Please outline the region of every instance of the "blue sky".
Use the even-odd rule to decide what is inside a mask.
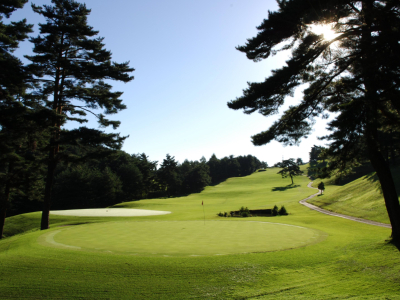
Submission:
[[[263,81],[273,69],[279,68],[285,62],[285,53],[255,64],[234,48],[257,34],[256,28],[267,16],[268,10],[277,10],[276,2],[272,0],[204,0],[200,1],[182,0],[154,0],[138,1],[116,0],[110,1],[86,0],[86,7],[92,10],[87,23],[95,28],[104,39],[107,49],[112,51],[114,62],[130,61],[130,66],[135,68],[134,80],[126,84],[116,82],[112,84],[115,90],[123,91],[122,99],[129,108],[112,117],[122,122],[117,131],[129,136],[122,149],[129,153],[146,153],[151,160],[162,162],[167,153],[182,163],[185,159],[198,160],[203,156],[208,160],[214,152],[218,158],[251,154],[272,165],[284,158],[301,158],[308,162],[308,153],[313,145],[323,145],[316,137],[326,134],[323,120],[317,123],[315,132],[299,146],[285,147],[276,142],[260,147],[252,146],[251,136],[267,129],[279,115],[267,118],[257,113],[246,115],[241,111],[235,111],[227,108],[227,102],[242,95],[242,90],[247,87],[247,82]],[[15,12],[11,19],[18,20],[25,18],[38,29],[37,23],[45,21],[41,16],[33,13],[30,6],[31,2],[37,5],[50,4],[51,0],[37,0],[28,2],[23,9]],[[16,52],[18,56],[31,53],[32,45],[26,41]],[[301,97],[301,92],[296,92],[293,98],[288,98],[288,106]],[[94,122],[87,125],[96,128],[98,124]]]

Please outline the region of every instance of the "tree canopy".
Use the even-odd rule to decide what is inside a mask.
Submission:
[[[62,147],[66,145],[78,145],[92,149],[94,153],[100,154],[101,151],[109,149],[119,149],[122,145],[124,138],[115,133],[107,134],[101,131],[83,127],[69,131],[60,129],[68,121],[73,121],[81,123],[87,122],[86,114],[90,113],[96,116],[100,125],[104,127],[111,126],[115,129],[119,126],[120,121],[110,120],[95,110],[102,109],[106,115],[114,114],[126,108],[121,99],[122,92],[112,92],[112,86],[105,80],[115,80],[128,82],[134,78],[128,74],[134,70],[128,66],[129,62],[119,63],[111,62],[111,52],[104,49],[103,38],[97,37],[98,32],[87,24],[87,17],[91,11],[84,5],[72,0],[52,0],[52,5],[32,6],[33,10],[45,18],[46,23],[40,25],[40,35],[29,40],[34,44],[33,51],[35,55],[25,56],[32,62],[31,67],[35,72],[35,79],[40,85],[37,90],[49,111],[49,122],[48,126],[51,131],[51,137],[49,143],[49,154],[42,222],[41,228],[46,230],[49,226],[49,212],[51,204],[51,195],[56,167],[59,161],[64,158]]]
[[[25,19],[18,22],[11,22],[7,24],[3,22],[3,18],[9,18],[14,11],[23,7],[27,0],[11,0],[0,4],[0,240],[2,237],[6,213],[14,189],[20,191],[19,187],[24,184],[31,185],[33,181],[31,175],[38,175],[37,169],[31,167],[34,165],[34,146],[33,148],[35,126],[29,120],[33,113],[33,109],[27,102],[24,96],[28,87],[28,81],[30,74],[19,59],[13,55],[14,50],[18,47],[19,43],[27,38],[27,34],[31,31],[32,25],[27,24]]]
[[[318,186],[318,188],[321,192],[321,195],[325,189],[325,186],[323,182],[321,181]]]
[[[294,176],[298,176],[303,174],[304,172],[300,170],[300,168],[293,158],[283,161],[278,165],[283,169],[278,172],[278,175],[279,173],[282,177],[283,178],[289,177],[291,178],[291,182],[292,184],[294,183],[293,178]]]
[[[327,113],[334,113],[328,128],[332,133],[324,138],[330,142],[327,152],[332,159],[331,168],[343,168],[363,160],[370,161],[379,178],[392,227],[392,238],[400,240],[400,206],[390,170],[384,155],[388,143],[394,142],[395,133],[399,132],[400,106],[398,102],[400,82],[400,60],[398,55],[400,48],[400,2],[392,0],[335,0],[331,1],[309,0],[278,0],[279,10],[275,12],[269,12],[267,17],[258,28],[259,33],[237,49],[245,53],[250,60],[257,61],[269,58],[278,52],[290,49],[292,54],[283,67],[274,71],[264,82],[249,84],[242,96],[228,103],[231,109],[242,109],[249,114],[257,111],[265,116],[276,114],[294,90],[302,85],[306,86],[303,97],[298,104],[289,106],[278,120],[268,129],[251,137],[254,145],[262,145],[274,140],[289,145],[297,144],[310,134],[316,117],[327,117]],[[330,40],[313,32],[313,26],[329,24],[338,36]]]

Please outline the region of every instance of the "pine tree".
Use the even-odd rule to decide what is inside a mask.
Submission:
[[[174,158],[167,154],[160,168],[157,173],[157,177],[161,188],[168,196],[177,195],[180,191],[180,189],[182,182],[178,172],[178,163]]]
[[[319,155],[320,156],[322,152],[322,147],[314,145],[309,153],[309,161],[311,165],[314,165],[318,163],[319,158],[320,159]]]
[[[157,161],[150,161],[148,157],[147,157],[145,153],[143,153],[139,155],[132,155],[132,156],[142,175],[142,181],[143,183],[141,195],[137,195],[141,198],[146,198],[150,196],[152,192],[159,190],[157,189],[155,177],[156,177]]]
[[[295,176],[302,175],[303,173],[304,172],[300,170],[299,166],[292,157],[291,159],[282,161],[280,165],[280,166],[282,169],[276,174],[280,174],[282,177],[283,178],[290,177],[291,179],[291,184],[293,184],[294,183],[293,178]]]
[[[399,12],[400,2],[396,0],[337,0],[331,1],[309,0],[278,1],[279,8],[278,12],[270,12],[268,17],[258,28],[259,34],[237,49],[247,54],[247,58],[257,61],[268,58],[279,50],[292,49],[292,56],[282,68],[273,71],[271,76],[261,83],[251,83],[241,96],[227,105],[233,109],[243,109],[247,113],[258,111],[265,116],[273,115],[285,102],[286,97],[292,95],[294,89],[302,84],[307,84],[302,101],[298,105],[290,106],[276,122],[267,130],[252,137],[254,145],[263,145],[274,139],[288,145],[298,144],[302,138],[310,133],[316,117],[332,112],[335,116],[328,126],[333,133],[326,137],[331,143],[327,153],[334,158],[334,167],[343,168],[359,160],[367,159],[372,164],[380,181],[392,229],[392,238],[400,241],[400,205],[390,169],[384,155],[385,145],[381,138],[381,133],[390,130],[398,131],[400,122],[400,106],[398,100],[400,93],[400,60],[398,54],[400,50],[400,17]],[[312,32],[312,25],[330,24],[338,35],[335,39],[328,40]]]
[[[23,7],[27,0],[10,0],[0,4],[0,87],[0,96],[2,108],[5,105],[9,105],[18,99],[20,100],[22,95],[25,91],[27,84],[26,80],[28,75],[21,61],[12,54],[18,48],[19,42],[23,41],[27,38],[27,34],[31,32],[32,25],[27,24],[26,19],[18,22],[12,22],[6,25],[3,21],[4,17],[9,18],[14,11]]]
[[[208,161],[207,164],[209,167],[212,185],[213,183],[214,185],[223,181],[224,179],[222,173],[221,161],[217,158],[215,154],[212,154],[212,155]]]
[[[32,25],[27,24],[25,19],[18,22],[11,22],[6,25],[3,21],[4,17],[9,18],[14,11],[23,7],[27,0],[10,0],[0,4],[0,239],[2,239],[5,220],[12,190],[21,185],[21,180],[27,167],[26,157],[32,149],[29,149],[28,142],[33,140],[29,138],[33,131],[32,124],[28,124],[27,119],[31,109],[26,105],[24,97],[28,85],[29,73],[18,58],[13,55],[14,50],[18,47],[19,43],[27,38],[27,34],[32,31]]]
[[[190,161],[186,160],[178,168],[180,176],[182,179],[182,190],[185,194],[196,193],[200,192],[207,186],[211,184],[210,170],[206,160],[203,156],[200,161]]]
[[[128,66],[128,62],[119,64],[111,61],[111,52],[104,49],[103,38],[96,37],[98,32],[87,24],[87,17],[91,11],[84,5],[72,0],[52,0],[52,5],[44,5],[43,7],[32,5],[34,11],[46,18],[46,24],[39,24],[40,30],[40,36],[30,39],[34,46],[34,56],[25,56],[32,62],[31,67],[36,70],[36,81],[41,83],[37,93],[46,96],[47,107],[51,112],[49,128],[51,132],[44,202],[41,225],[41,229],[49,229],[49,213],[51,205],[51,193],[53,185],[55,169],[59,161],[66,158],[63,154],[62,147],[71,144],[86,146],[94,150],[96,145],[103,146],[98,149],[119,149],[124,139],[117,134],[107,134],[101,131],[83,127],[69,131],[63,130],[62,126],[68,121],[75,121],[81,123],[87,122],[86,114],[91,113],[96,116],[100,125],[104,127],[111,126],[115,129],[119,126],[120,121],[112,121],[108,119],[101,113],[97,114],[96,109],[103,109],[106,114],[114,114],[126,108],[121,99],[122,92],[111,92],[112,86],[104,80],[115,80],[128,82],[134,78],[127,74],[134,70]]]

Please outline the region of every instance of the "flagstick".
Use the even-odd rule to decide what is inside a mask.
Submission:
[[[202,201],[203,210],[204,218],[204,226],[205,224],[205,214],[204,205]]]

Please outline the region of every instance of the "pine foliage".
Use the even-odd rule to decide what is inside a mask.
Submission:
[[[44,100],[49,111],[49,128],[51,132],[49,156],[42,222],[41,229],[47,229],[49,225],[48,217],[51,204],[51,195],[56,167],[60,160],[67,159],[63,152],[63,147],[70,145],[85,146],[94,153],[103,150],[115,150],[120,148],[124,139],[116,133],[107,133],[83,127],[68,132],[60,128],[68,121],[74,121],[81,124],[88,122],[87,113],[95,115],[101,127],[112,126],[115,130],[121,122],[107,118],[104,116],[114,114],[126,108],[121,99],[122,92],[114,92],[108,81],[113,80],[128,82],[134,78],[128,74],[134,70],[128,66],[129,62],[117,63],[111,61],[111,52],[104,48],[103,38],[97,37],[98,32],[87,24],[87,17],[91,11],[85,5],[72,0],[51,0],[52,5],[32,6],[33,10],[45,18],[46,23],[39,24],[40,35],[30,39],[34,46],[34,55],[26,57],[32,62],[30,68],[35,71],[35,81],[40,84],[37,93],[44,96]],[[97,110],[104,110],[98,114]],[[107,151],[101,154],[106,155]]]
[[[237,49],[245,53],[250,60],[257,61],[269,58],[280,51],[290,49],[293,53],[284,66],[276,70],[264,82],[250,83],[241,96],[227,104],[231,109],[242,109],[249,114],[257,111],[266,117],[277,113],[288,97],[293,95],[295,89],[305,84],[304,96],[298,104],[290,106],[270,128],[252,137],[254,145],[263,145],[273,140],[289,145],[297,145],[302,139],[310,134],[317,117],[326,118],[328,113],[333,113],[333,119],[329,124],[330,135],[323,137],[331,143],[325,154],[330,157],[329,170],[343,170],[367,161],[371,162],[379,178],[392,227],[392,238],[400,240],[400,205],[388,164],[388,158],[384,155],[392,148],[391,155],[396,155],[394,144],[399,142],[400,106],[398,100],[400,93],[400,60],[398,54],[400,50],[400,2],[392,0],[335,0],[331,1],[309,0],[278,1],[279,11],[271,12],[258,28],[259,33]],[[313,32],[314,25],[330,25],[338,36],[329,40]]]

